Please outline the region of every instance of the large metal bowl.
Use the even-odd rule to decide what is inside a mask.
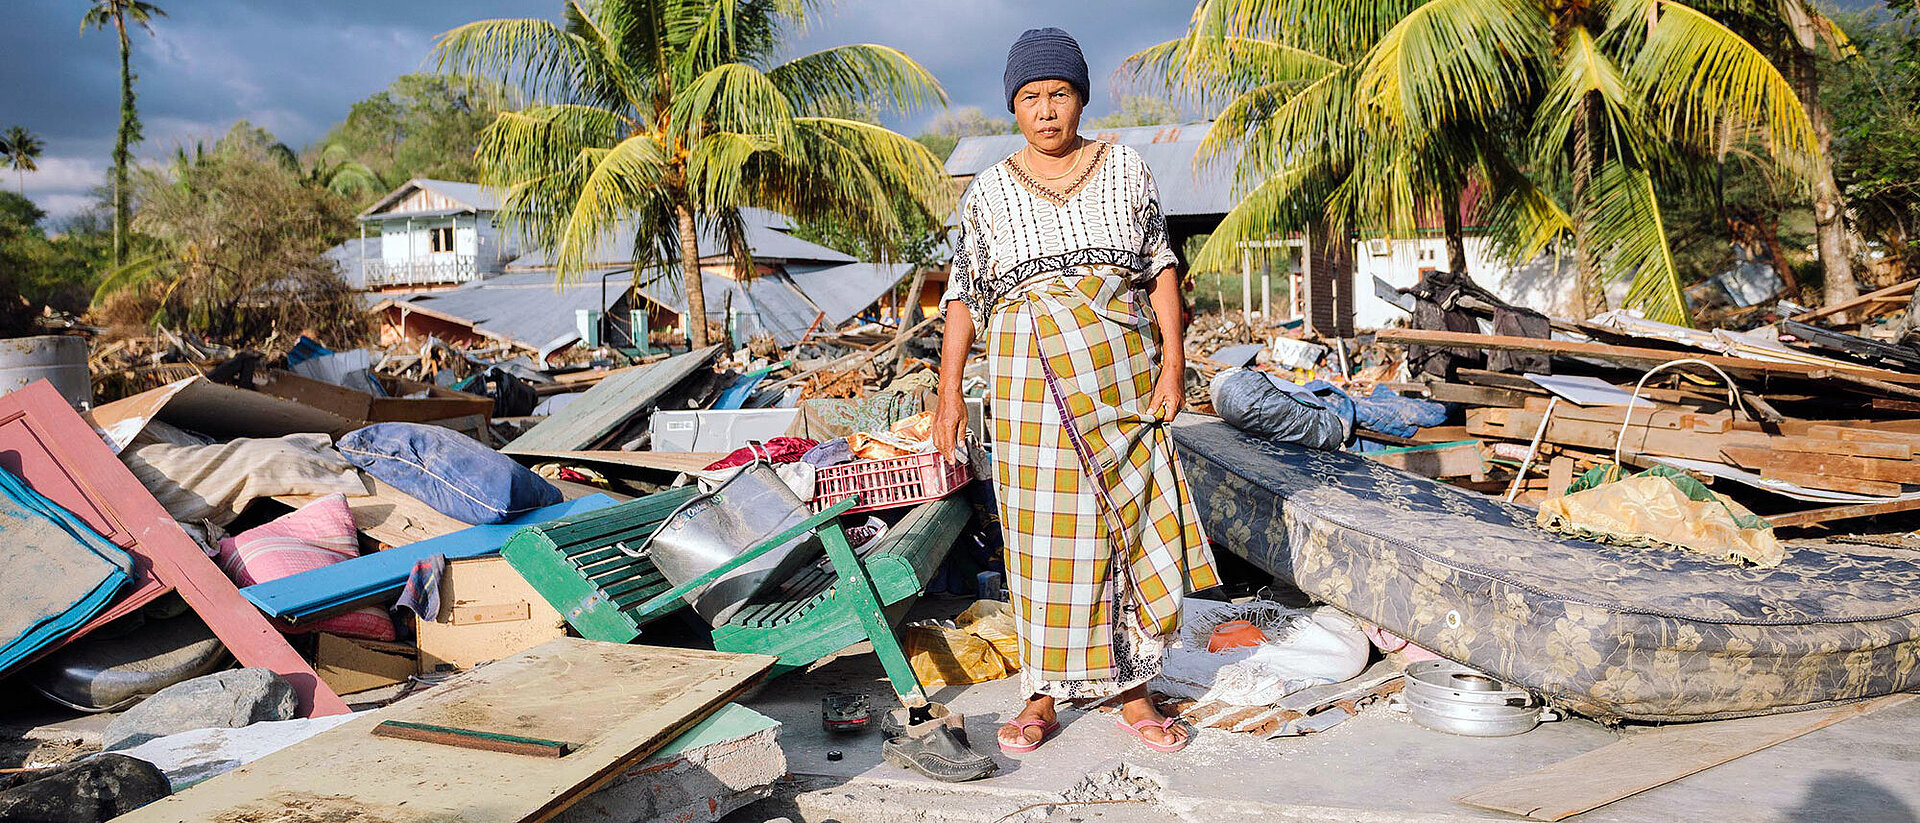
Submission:
[[[1411,719],[1429,729],[1466,736],[1495,737],[1515,735],[1531,730],[1543,719],[1551,717],[1551,709],[1544,709],[1532,693],[1450,660],[1440,659],[1411,664],[1406,671],[1406,682],[1402,694],[1403,704]]]

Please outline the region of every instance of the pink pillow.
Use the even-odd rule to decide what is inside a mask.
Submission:
[[[273,521],[221,541],[217,560],[223,570],[241,587],[248,586],[316,569],[358,556],[357,529],[343,494],[330,494]],[[384,641],[395,640],[395,628],[389,615],[378,607],[367,607],[329,618],[299,629],[282,628],[283,632],[294,633],[316,630],[339,636]]]

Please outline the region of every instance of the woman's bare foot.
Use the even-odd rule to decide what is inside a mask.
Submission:
[[[1038,744],[1044,738],[1047,728],[1058,722],[1054,698],[1042,695],[1030,698],[1021,712],[1011,721],[998,729],[998,739],[1003,746],[1012,746],[1018,748],[1029,748]],[[1015,725],[1028,720],[1041,721],[1037,724]]]
[[[1158,725],[1167,719],[1156,707],[1143,686],[1130,689],[1117,697],[1122,702],[1121,713],[1125,724],[1141,729],[1141,735],[1150,742],[1170,746],[1177,746],[1184,742],[1190,733],[1184,725],[1178,724],[1162,727]],[[1152,721],[1155,725],[1141,726],[1142,721]]]

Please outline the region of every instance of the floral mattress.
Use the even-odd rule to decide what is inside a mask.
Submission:
[[[1212,419],[1177,424],[1174,434],[1209,536],[1226,548],[1318,598],[1450,658],[1534,689],[1555,705],[1604,720],[1697,720],[1805,709],[1920,688],[1920,554],[1864,546],[1791,546],[1782,565],[1763,571],[1673,549],[1606,545],[1558,536],[1535,525],[1533,511],[1388,467],[1350,453],[1317,451],[1260,440]]]

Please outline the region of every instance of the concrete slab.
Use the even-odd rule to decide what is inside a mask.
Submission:
[[[881,763],[877,733],[844,736],[826,733],[820,725],[819,699],[830,691],[863,690],[880,706],[893,699],[876,659],[855,649],[805,672],[788,675],[741,701],[785,724],[782,740],[796,782],[786,787],[788,806],[752,806],[728,822],[758,823],[779,807],[808,821],[972,820],[990,808],[1002,815],[1025,804],[1055,798],[1086,778],[1124,763],[1150,771],[1163,781],[1156,820],[1181,807],[1189,819],[1244,819],[1255,810],[1262,819],[1329,820],[1517,820],[1454,802],[1453,795],[1609,744],[1635,730],[1617,731],[1580,719],[1545,724],[1521,736],[1493,739],[1464,738],[1427,730],[1379,705],[1321,735],[1273,741],[1204,729],[1187,751],[1167,756],[1136,744],[1104,714],[1063,711],[1064,731],[1038,751],[1017,759],[1001,754],[994,743],[996,727],[1020,706],[1017,679],[935,690],[933,697],[966,714],[969,737],[1000,761],[1004,771],[994,778],[960,787],[947,786]],[[1920,822],[1920,700],[1822,730],[1575,818],[1593,823],[1663,823],[1674,820],[1773,823],[1842,819],[1897,823]],[[1129,820],[1117,806],[1082,809],[1071,816],[1086,820]],[[828,751],[841,751],[840,761],[827,760]]]

